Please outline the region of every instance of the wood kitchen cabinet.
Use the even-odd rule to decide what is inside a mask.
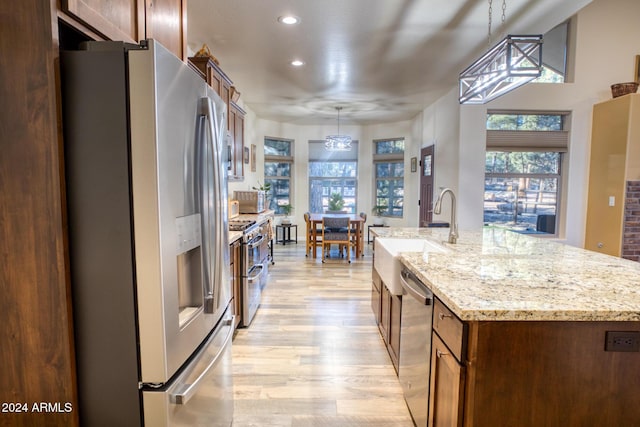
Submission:
[[[640,421],[640,408],[637,404],[637,394],[616,392],[620,390],[638,390],[640,386],[638,351],[613,351],[606,349],[607,334],[612,331],[629,332],[631,337],[640,332],[637,322],[555,321],[461,321],[437,297],[434,304],[432,341],[429,416],[429,427],[484,427],[507,426],[531,427],[548,426],[615,426],[638,425]]]
[[[234,328],[237,328],[240,323],[242,314],[241,305],[241,285],[242,281],[241,272],[241,243],[239,239],[230,244],[230,266],[231,282],[233,298],[233,303],[235,318]]]
[[[63,12],[69,15],[72,19],[110,40],[119,40],[132,43],[137,43],[141,40],[149,38],[155,39],[181,59],[186,59],[186,0],[62,0],[60,7]]]
[[[402,297],[390,293],[386,285],[380,279],[380,277],[374,269],[374,274],[380,286],[380,319],[378,323],[379,329],[396,372],[398,371],[400,344],[400,332],[402,301]]]
[[[145,38],[150,39],[155,39],[179,58],[185,60],[187,56],[187,0],[145,0]]]
[[[466,341],[464,324],[451,313],[439,300],[435,299],[434,306],[430,378],[430,386],[431,394],[429,402],[429,410],[428,427],[462,427],[464,402],[464,378],[465,370],[460,359],[465,356],[463,351]]]
[[[381,296],[382,298],[381,289],[381,279],[379,275],[375,269],[372,269],[372,283],[371,304],[372,310],[374,314],[376,325],[380,325],[381,319]]]
[[[211,57],[197,56],[188,58],[189,63],[199,71],[204,77],[206,81],[222,99],[225,103],[225,105],[229,106],[231,99],[231,87],[233,84],[229,77],[225,74],[216,62]],[[229,121],[227,124],[227,129],[229,129]]]
[[[244,120],[246,112],[232,100],[233,82],[211,57],[189,57],[189,63],[200,72],[207,82],[222,99],[227,107],[228,154],[229,156],[229,170],[228,172],[229,180],[236,181],[244,179]]]
[[[61,9],[80,22],[111,40],[121,40],[126,42],[135,43],[145,38],[145,0],[61,0]]]
[[[231,149],[232,154],[229,173],[229,179],[241,180],[244,176],[244,119],[246,112],[231,100],[229,107],[229,131],[232,144]]]
[[[623,256],[623,235],[626,198],[625,194],[626,182],[640,180],[640,94],[630,94],[594,105],[593,110],[591,150],[585,243],[585,248],[615,256]]]

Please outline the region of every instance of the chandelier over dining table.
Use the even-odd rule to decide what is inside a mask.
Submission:
[[[329,151],[351,151],[352,147],[352,138],[349,136],[340,134],[340,112],[342,109],[342,107],[334,107],[337,111],[337,120],[338,124],[337,129],[337,134],[333,135],[327,135],[325,139],[325,149]]]

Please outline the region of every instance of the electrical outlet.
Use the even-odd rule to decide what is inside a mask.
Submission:
[[[640,352],[640,331],[607,331],[606,334],[605,347],[605,351],[622,352]]]

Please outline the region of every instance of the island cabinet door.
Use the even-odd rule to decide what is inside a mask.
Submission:
[[[389,337],[390,315],[391,295],[388,290],[386,286],[381,281],[381,315],[380,322],[378,326],[381,334],[385,343],[388,343]]]
[[[381,320],[381,280],[379,275],[374,268],[372,271],[372,283],[371,304],[372,310],[374,314],[375,320],[377,325],[379,325]]]
[[[432,333],[431,372],[428,427],[461,427],[463,419],[465,369],[458,361],[436,333]]]

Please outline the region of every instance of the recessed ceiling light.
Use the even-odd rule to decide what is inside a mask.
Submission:
[[[278,22],[288,25],[294,25],[299,23],[301,19],[297,17],[292,15],[285,15],[283,16],[278,17]]]
[[[292,60],[290,63],[292,66],[297,67],[303,66],[305,63],[304,61],[296,59],[297,60]]]

